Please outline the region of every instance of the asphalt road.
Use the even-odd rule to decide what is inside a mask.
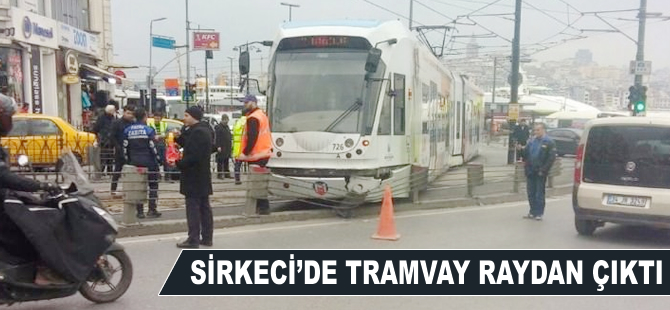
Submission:
[[[527,205],[520,203],[431,211],[406,212],[396,216],[396,224],[402,239],[396,242],[374,241],[370,237],[377,227],[375,218],[347,220],[337,219],[241,227],[215,231],[215,248],[235,249],[240,248],[278,248],[297,249],[320,248],[346,249],[350,248],[433,249],[595,249],[616,248],[647,249],[666,248],[670,247],[670,232],[663,230],[608,225],[598,230],[594,237],[579,237],[574,230],[569,196],[549,200],[544,222],[524,220],[520,217],[527,212]],[[158,293],[180,251],[174,245],[183,235],[174,235],[133,238],[121,240],[133,260],[135,275],[131,288],[121,299],[112,304],[96,306],[79,296],[59,300],[22,304],[13,309],[94,309],[98,310],[109,309],[289,309],[466,309],[592,309],[596,306],[609,309],[630,309],[665,308],[668,298],[634,297],[433,297],[408,298],[404,297],[157,297]]]

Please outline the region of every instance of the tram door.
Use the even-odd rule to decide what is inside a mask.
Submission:
[[[452,141],[452,156],[462,155],[463,151],[464,120],[464,114],[465,114],[463,102],[459,101],[455,101],[454,104],[455,105],[452,110],[454,111],[453,115],[453,119],[451,123]]]

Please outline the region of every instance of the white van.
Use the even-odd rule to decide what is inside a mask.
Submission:
[[[617,117],[593,120],[588,123],[578,146],[574,175],[573,206],[575,214],[575,228],[580,235],[592,235],[596,228],[603,226],[607,222],[613,223],[670,227],[670,120],[663,118],[633,117]]]

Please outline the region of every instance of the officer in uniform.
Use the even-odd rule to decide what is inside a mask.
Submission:
[[[134,166],[147,168],[147,174],[149,186],[149,210],[146,216],[155,218],[162,216],[157,210],[158,189],[159,175],[160,177],[159,166],[160,158],[157,153],[155,145],[156,133],[153,128],[146,125],[147,117],[145,110],[139,107],[135,112],[135,117],[137,122],[127,127],[124,133],[124,151],[126,163]],[[141,204],[137,206],[137,218],[144,218],[143,205]]]

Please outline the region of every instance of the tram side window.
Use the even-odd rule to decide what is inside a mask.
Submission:
[[[405,76],[400,74],[394,74],[395,99],[394,102],[394,135],[405,135]]]
[[[384,95],[384,102],[383,100],[378,130],[378,135],[391,135],[392,129],[392,122],[391,97],[389,94],[391,87],[390,83],[387,83],[387,89]]]

